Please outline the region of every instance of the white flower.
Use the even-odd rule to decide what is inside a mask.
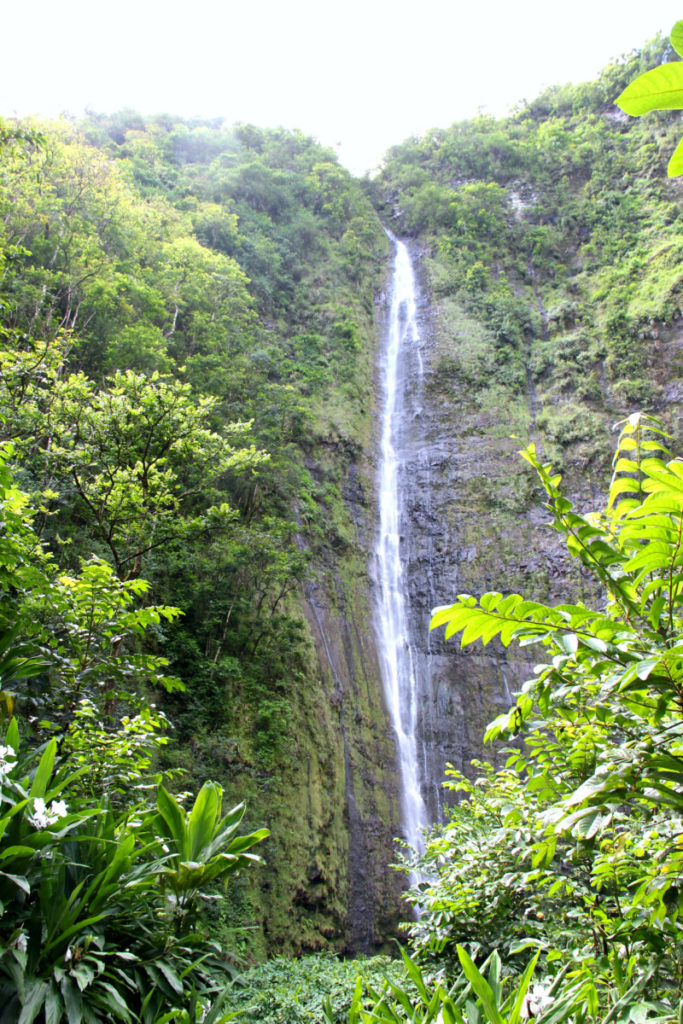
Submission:
[[[65,962],[69,963],[72,960],[73,956],[72,948],[73,947],[69,946],[66,951],[64,957]]]
[[[16,754],[13,748],[9,746],[0,746],[0,780],[7,775],[14,765],[7,760],[7,757],[16,758]]]
[[[15,942],[15,948],[24,954],[27,950],[28,941],[26,933],[21,932],[18,936]]]
[[[536,983],[527,993],[519,1016],[523,1019],[535,1018],[552,1005],[553,999],[549,994],[546,988],[541,983]]]
[[[33,802],[33,811],[27,816],[33,827],[40,830],[46,828],[49,823],[45,802],[43,798],[35,798]]]
[[[67,806],[63,800],[58,801],[52,801],[50,808],[50,816],[54,822],[67,815]]]
[[[28,816],[30,823],[37,829],[41,830],[54,823],[67,814],[67,806],[63,800],[56,801],[52,801],[48,810],[44,798],[35,798],[33,802],[33,811]]]

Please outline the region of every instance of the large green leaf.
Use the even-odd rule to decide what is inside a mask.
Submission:
[[[170,963],[163,959],[159,959],[156,964],[157,967],[176,994],[181,994],[183,991],[183,985],[180,979],[172,967]]]
[[[81,995],[75,982],[68,976],[64,976],[61,981],[61,989],[67,1013],[68,1024],[81,1024],[83,1017],[83,1003]]]
[[[56,739],[52,739],[47,745],[45,750],[42,756],[31,787],[30,796],[34,798],[43,798],[52,775],[57,748],[57,744]]]
[[[50,984],[45,1000],[45,1024],[59,1024],[62,1018],[63,1004],[54,980]]]
[[[683,61],[662,65],[644,73],[627,86],[615,102],[625,113],[636,116],[658,109],[683,109]]]
[[[118,1018],[131,1024],[132,1017],[120,993],[110,984],[104,981],[100,981],[99,984],[107,993],[107,1000],[108,1010],[114,1013]]]
[[[266,838],[270,835],[270,830],[263,828],[244,836],[239,836],[230,843],[228,847],[227,852],[233,855],[237,855],[251,848],[252,846]]]
[[[194,860],[198,859],[199,855],[211,842],[217,822],[220,818],[222,790],[216,783],[206,782],[201,788],[190,814],[187,827],[188,835],[188,859]]]
[[[522,976],[517,983],[517,989],[513,1004],[512,1010],[509,1016],[509,1024],[518,1024],[521,1016],[527,992],[539,958],[541,953],[540,948],[527,966]]]
[[[0,877],[6,878],[28,895],[30,894],[30,884],[26,877],[0,871]]]
[[[426,986],[420,969],[402,947],[401,954],[405,969],[416,988],[422,999],[427,1003],[429,998]]]
[[[670,159],[667,169],[667,175],[670,177],[674,177],[683,174],[683,139],[681,139]]]
[[[683,21],[677,21],[673,28],[670,37],[670,42],[672,47],[678,55],[678,56],[683,57]]]
[[[168,837],[174,841],[178,849],[179,856],[184,859],[188,859],[189,847],[186,814],[175,799],[168,792],[163,785],[159,784],[157,791],[157,806],[162,819],[166,826]]]
[[[481,1002],[485,1013],[490,1024],[507,1024],[496,1005],[492,990],[485,979],[462,946],[458,945],[456,949],[463,970],[475,993]]]
[[[26,996],[23,1002],[21,1013],[18,1020],[18,1024],[31,1024],[38,1015],[44,1004],[48,989],[47,983],[40,981],[36,981],[27,991]]]
[[[11,746],[15,753],[18,752],[20,743],[20,736],[16,717],[12,717],[7,728],[5,738],[5,743],[9,746]]]

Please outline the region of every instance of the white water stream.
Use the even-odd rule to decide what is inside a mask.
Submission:
[[[429,823],[421,791],[417,739],[417,688],[407,622],[405,581],[400,552],[400,515],[398,429],[403,413],[404,399],[401,384],[401,355],[408,347],[420,345],[416,317],[415,284],[411,260],[406,246],[387,232],[395,248],[395,255],[388,336],[381,372],[382,402],[382,427],[379,484],[380,527],[377,551],[379,586],[377,625],[380,659],[386,698],[396,735],[401,782],[403,825],[406,841],[416,849],[423,851],[422,831]]]

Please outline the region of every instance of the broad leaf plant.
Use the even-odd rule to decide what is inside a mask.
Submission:
[[[630,83],[615,102],[625,113],[636,116],[655,110],[683,109],[683,62],[674,61],[649,70]],[[670,160],[667,169],[668,177],[683,175],[683,140],[680,141]],[[678,21],[673,27],[670,38],[671,47],[679,57],[683,57],[683,21]]]

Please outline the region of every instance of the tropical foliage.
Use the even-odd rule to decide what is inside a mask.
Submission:
[[[306,1024],[329,1019],[338,1024],[347,1020],[360,973],[367,983],[380,987],[386,976],[398,980],[403,973],[402,964],[387,956],[343,960],[334,955],[321,953],[293,960],[280,957],[272,958],[266,963],[243,972],[235,979],[226,999],[226,1008],[234,1012],[237,1020],[250,1024]]]
[[[126,589],[106,564],[96,561],[84,565],[79,576],[62,577],[34,530],[34,514],[26,494],[17,487],[6,461],[13,449],[6,443],[0,470],[0,508],[4,526],[0,594],[2,699],[5,724],[0,759],[0,1021],[25,1024],[115,1020],[151,1022],[205,1013],[215,988],[212,973],[220,964],[220,947],[198,928],[198,911],[208,883],[258,859],[248,850],[267,835],[266,829],[237,836],[244,805],[221,816],[221,787],[206,782],[189,812],[158,782],[154,801],[153,757],[163,740],[164,716],[141,700],[141,683],[158,682],[155,659],[119,653],[128,637],[142,635],[174,609],[131,609],[134,596],[145,590],[143,580]],[[17,711],[21,707],[30,742],[21,742]],[[36,734],[58,730],[61,743],[54,737],[36,746]],[[138,707],[135,715],[113,714],[123,704]],[[34,706],[50,719],[26,714]],[[62,630],[49,628],[62,615]]]
[[[310,668],[310,641],[296,601],[314,551],[356,559],[340,489],[347,454],[368,430],[374,287],[382,275],[387,241],[363,191],[326,151],[298,133],[140,117],[131,112],[85,122],[2,126],[0,156],[0,440],[31,517],[36,556],[22,588],[25,613],[11,651],[30,640],[42,665],[39,673],[3,675],[6,706],[34,724],[26,742],[40,742],[58,728],[72,763],[93,762],[76,784],[95,799],[106,792],[118,810],[138,796],[124,750],[154,737],[145,759],[148,768],[183,769],[193,790],[216,778],[234,803],[247,796],[253,824],[279,816],[283,870],[307,876],[310,852],[293,824],[298,790],[283,778],[299,769],[289,739],[291,728],[312,747],[317,692],[300,701],[298,691]],[[240,875],[227,902],[204,908],[226,943],[251,940],[264,953],[262,927],[267,915],[273,943],[302,941],[290,927],[287,889]],[[237,924],[259,924],[235,941]]]
[[[465,582],[503,577],[498,537],[524,548],[529,535],[516,500],[530,502],[533,486],[509,469],[510,431],[535,437],[585,503],[598,489],[608,423],[642,405],[673,421],[669,356],[683,307],[679,205],[658,174],[677,130],[668,110],[680,104],[679,67],[660,40],[610,67],[596,83],[550,90],[503,122],[483,117],[396,146],[376,182],[355,183],[330,153],[299,133],[123,113],[73,123],[0,125],[0,836],[0,1021],[217,1022],[237,1008],[255,1020],[506,1022],[671,1021],[680,999],[683,757],[681,668],[683,473],[658,422],[635,416],[625,423],[606,510],[580,514],[532,446],[525,453],[546,491],[554,526],[581,567],[580,595],[561,603],[516,594],[460,598],[434,618],[464,641],[542,646],[545,659],[512,708],[489,728],[497,764],[476,764],[470,778],[451,768],[446,786],[461,799],[408,867],[424,879],[408,896],[422,913],[408,928],[413,956],[403,956],[404,973],[372,964],[366,986],[336,960],[261,968],[224,1002],[209,1003],[238,957],[339,946],[348,933],[348,822],[339,806],[352,790],[348,766],[382,743],[376,719],[344,699],[344,680],[325,692],[300,603],[349,620],[343,657],[361,664],[365,567],[357,509],[365,504],[360,454],[372,436],[375,298],[384,281],[387,241],[373,206],[421,245],[433,302],[438,368],[425,385],[462,437],[488,445],[486,470],[462,484],[457,517]],[[277,826],[268,873],[242,875],[267,820]],[[624,110],[666,109],[633,125],[612,109],[613,98],[641,71],[619,100]],[[354,715],[361,740],[349,747],[347,726]],[[362,821],[360,784],[351,795]],[[681,53],[681,22],[671,43]]]
[[[381,989],[375,988],[362,978],[358,979],[348,1017],[349,1024],[370,1024],[375,1021],[396,1024],[408,1020],[415,1024],[512,1024],[531,1018],[546,1024],[565,1020],[573,1008],[571,995],[565,992],[557,999],[561,976],[548,988],[532,982],[539,954],[535,955],[519,977],[505,974],[498,952],[494,952],[479,969],[462,946],[457,946],[460,969],[454,978],[435,977],[432,971],[424,970],[402,950],[405,979],[400,981],[386,977]],[[334,1024],[334,1019],[328,1006],[325,1019],[328,1024]]]
[[[465,594],[433,614],[432,627],[446,626],[446,636],[461,635],[461,644],[499,642],[542,646],[544,659],[523,687],[513,708],[490,724],[487,739],[516,738],[503,768],[479,765],[480,777],[473,783],[451,769],[447,786],[464,794],[445,826],[430,833],[424,855],[414,856],[406,868],[424,879],[408,896],[421,912],[408,930],[415,950],[445,967],[451,978],[458,961],[478,997],[476,1012],[493,1021],[490,991],[477,981],[462,945],[478,956],[504,956],[512,968],[535,950],[516,991],[526,992],[534,968],[548,1006],[538,1010],[538,1020],[653,1019],[677,1020],[682,975],[683,749],[681,688],[683,463],[670,459],[658,424],[635,414],[623,425],[606,509],[579,514],[561,489],[559,476],[537,458],[533,445],[522,453],[536,471],[546,491],[553,527],[563,537],[572,556],[599,580],[603,601],[595,608],[584,603],[548,605],[513,594],[487,593],[478,600]],[[462,1019],[449,1008],[442,1019]]]
[[[187,862],[187,843],[172,835],[164,843],[158,824],[171,809],[179,819],[185,812],[160,785],[156,810],[145,802],[116,815],[103,800],[96,804],[81,795],[76,784],[86,767],[71,772],[69,766],[56,764],[57,742],[53,739],[41,750],[22,756],[16,718],[12,718],[2,749],[2,804],[0,820],[1,899],[0,982],[3,1021],[92,1022],[111,1020],[154,1022],[172,1008],[179,1015],[203,1001],[204,1007],[217,987],[210,973],[220,967],[219,946],[203,937],[190,922],[188,912],[200,884],[241,867],[252,855],[244,852],[265,836],[265,831],[233,838],[243,807],[229,813],[230,828],[205,812],[208,804],[214,808],[220,794],[209,783],[199,792],[185,831],[195,861]],[[171,902],[164,893],[167,878],[177,898]],[[211,858],[209,850],[222,850]]]

